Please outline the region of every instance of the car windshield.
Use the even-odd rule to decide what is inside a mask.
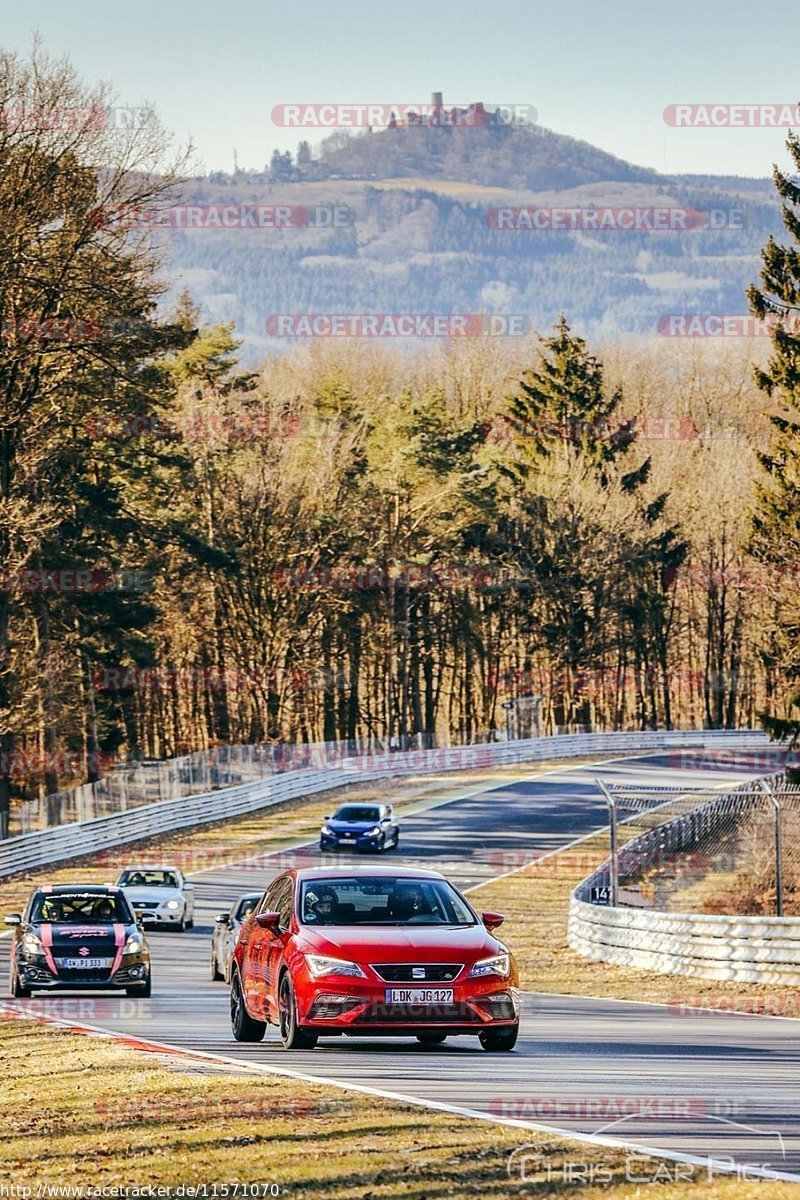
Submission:
[[[340,807],[334,815],[334,819],[349,822],[376,822],[380,820],[380,811],[377,807],[348,804]]]
[[[39,892],[33,899],[30,918],[32,922],[88,925],[99,924],[111,921],[132,924],[134,919],[125,897],[119,893],[111,894],[74,892],[54,895]]]
[[[120,887],[156,887],[179,888],[178,879],[174,872],[167,870],[134,869],[123,871],[117,882]]]
[[[242,922],[253,910],[261,896],[254,897],[246,897],[241,900],[235,912],[235,919]]]
[[[422,878],[381,876],[373,877],[315,879],[302,882],[300,901],[301,923],[310,925],[367,926],[390,925],[474,925],[476,918],[466,903],[446,880]]]

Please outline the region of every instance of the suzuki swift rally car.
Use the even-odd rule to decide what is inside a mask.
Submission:
[[[33,990],[124,989],[128,995],[149,996],[151,992],[151,969],[148,945],[124,894],[115,887],[76,884],[40,887],[31,895],[24,914],[15,913],[5,917],[5,923],[14,927],[10,961],[10,992],[13,997],[29,997]]]
[[[519,1022],[518,972],[511,951],[491,933],[504,919],[496,913],[478,914],[456,888],[436,872],[397,868],[315,869],[287,871],[274,881],[242,927],[234,952],[231,976],[231,1015],[233,1034],[237,1041],[261,1041],[269,1023],[278,1025],[283,1046],[290,1049],[313,1048],[318,1038],[332,1035],[416,1037],[424,1045],[442,1044],[448,1035],[474,1034],[486,1050],[511,1050],[517,1041]]]

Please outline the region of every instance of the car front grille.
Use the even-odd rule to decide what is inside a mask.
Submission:
[[[64,983],[104,983],[109,981],[110,977],[110,969],[95,970],[77,969],[65,969],[58,970],[58,981]]]
[[[149,910],[156,909],[160,906],[158,901],[134,901],[134,908],[137,910]]]
[[[395,1024],[483,1024],[480,1016],[468,1005],[461,1003],[437,1004],[395,1005],[378,1003],[372,1005],[355,1019],[354,1024],[390,1025]]]
[[[406,983],[447,982],[456,979],[463,968],[463,964],[414,963],[416,964],[371,964],[373,969],[384,981],[394,983]]]

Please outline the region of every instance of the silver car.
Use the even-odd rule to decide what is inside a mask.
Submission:
[[[241,896],[232,906],[229,912],[217,914],[212,935],[211,950],[211,979],[215,981],[224,979],[229,984],[232,954],[241,925],[260,900],[263,893],[257,892]]]
[[[145,864],[128,867],[122,871],[115,884],[122,889],[142,924],[175,926],[181,931],[194,925],[194,885],[186,880],[181,871],[176,867],[163,867]]]

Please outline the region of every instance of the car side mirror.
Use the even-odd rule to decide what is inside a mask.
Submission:
[[[504,923],[505,918],[501,914],[489,912],[483,912],[481,915],[482,920],[486,928],[490,931],[494,930]]]
[[[280,913],[276,912],[266,912],[257,914],[255,919],[256,923],[260,928],[265,929],[277,935],[281,932],[280,923]]]
[[[323,819],[326,821],[328,821],[332,819],[332,814],[328,814],[330,815],[326,815]]]
[[[222,925],[226,925],[229,924],[229,913],[219,913],[215,918],[215,923]]]
[[[20,913],[13,913],[7,915],[4,919],[4,924],[11,926],[20,926],[22,923],[22,918]]]

